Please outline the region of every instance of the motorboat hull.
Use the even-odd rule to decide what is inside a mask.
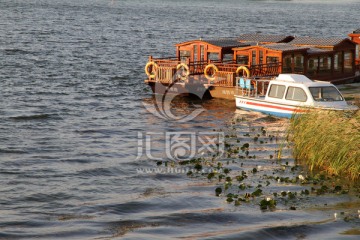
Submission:
[[[302,108],[299,106],[295,106],[282,104],[274,103],[267,102],[260,99],[253,99],[241,96],[235,96],[236,100],[236,107],[239,108],[246,110],[249,110],[261,112],[270,115],[280,117],[290,118],[295,114],[301,114],[306,112],[306,109]]]

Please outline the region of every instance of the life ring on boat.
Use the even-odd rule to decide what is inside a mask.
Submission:
[[[149,76],[150,79],[155,79],[156,74],[158,67],[158,66],[155,62],[151,61],[147,63],[145,67],[145,72],[147,76]]]
[[[244,66],[241,66],[237,68],[236,72],[237,76],[240,72],[241,71],[245,71],[247,75],[245,77],[249,78],[250,76],[250,72],[248,68]]]
[[[218,71],[219,71],[217,67],[213,64],[210,64],[206,66],[204,70],[204,74],[207,79],[211,81],[215,80],[216,77],[215,76]]]
[[[179,63],[181,64],[178,64],[176,68],[177,68],[177,70],[181,69],[182,68],[185,70],[182,70],[181,74],[179,74],[181,80],[185,80],[183,81],[187,80],[187,78],[190,74],[190,70],[187,64],[183,63]]]

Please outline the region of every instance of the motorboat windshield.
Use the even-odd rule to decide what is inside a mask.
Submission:
[[[342,96],[338,90],[335,87],[331,86],[321,86],[317,87],[309,87],[309,89],[315,101],[342,101],[344,100]]]

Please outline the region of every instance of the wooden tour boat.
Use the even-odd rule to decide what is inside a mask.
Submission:
[[[291,117],[294,113],[299,114],[306,113],[310,108],[314,109],[337,110],[355,110],[359,108],[354,105],[348,105],[344,98],[336,87],[332,84],[328,82],[318,81],[313,81],[303,75],[293,74],[281,74],[274,79],[256,79],[238,78],[235,99],[236,103],[236,107],[246,110],[253,110],[280,117]]]
[[[244,34],[234,38],[212,39],[200,39],[176,44],[176,58],[153,58],[151,55],[145,67],[145,71],[148,77],[145,81],[152,89],[154,93],[171,93],[189,95],[196,95],[201,98],[208,97],[234,99],[236,84],[236,78],[242,76],[254,78],[274,77],[286,73],[304,75],[309,78],[330,82],[336,84],[351,82],[360,80],[360,28],[349,35],[350,38],[327,38],[301,37],[281,35]]]

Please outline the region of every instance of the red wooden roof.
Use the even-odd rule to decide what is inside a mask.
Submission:
[[[286,43],[273,43],[275,44],[270,44],[262,45],[262,47],[272,50],[276,50],[284,52],[291,51],[305,51],[309,54],[323,53],[328,52],[332,52],[331,50],[327,50],[313,47],[305,46],[297,46],[292,44]]]
[[[309,46],[299,46],[288,43],[273,43],[269,44],[264,44],[256,46],[262,48],[276,51],[287,52],[294,52],[296,51],[301,52],[305,52],[308,54],[319,54],[328,52],[329,53],[334,52],[331,50],[327,50]],[[250,48],[254,46],[248,46],[250,47],[246,47],[245,50],[252,49]],[[238,48],[237,48],[237,50],[242,50]]]
[[[256,33],[251,33],[249,34],[243,34],[238,37],[239,42],[240,41],[247,42],[262,42],[273,43],[288,42],[290,41],[295,37],[283,35],[268,35]]]
[[[209,44],[217,47],[224,48],[230,48],[241,47],[245,47],[251,45],[248,43],[243,43],[239,42],[236,38],[220,38],[218,39],[202,39],[189,41],[176,44],[174,45],[178,46],[182,46],[192,44],[197,42],[201,42]]]
[[[297,45],[302,45],[329,46],[334,46],[340,44],[341,42],[349,40],[350,39],[344,38],[324,38],[304,37],[296,37],[289,43]]]
[[[215,39],[203,40],[203,41],[215,46],[226,48],[232,47],[230,48],[237,47],[245,47],[250,45],[246,43],[242,43],[237,40],[237,39],[224,38],[222,39]]]
[[[271,43],[273,44],[260,45],[264,48],[271,49],[269,50],[284,51],[282,52],[291,51],[305,51],[310,48],[309,47],[301,46],[297,46],[287,43]]]
[[[308,54],[320,54],[328,52],[328,53],[332,53],[334,51],[330,50],[320,49],[318,48],[310,47],[307,51]]]

